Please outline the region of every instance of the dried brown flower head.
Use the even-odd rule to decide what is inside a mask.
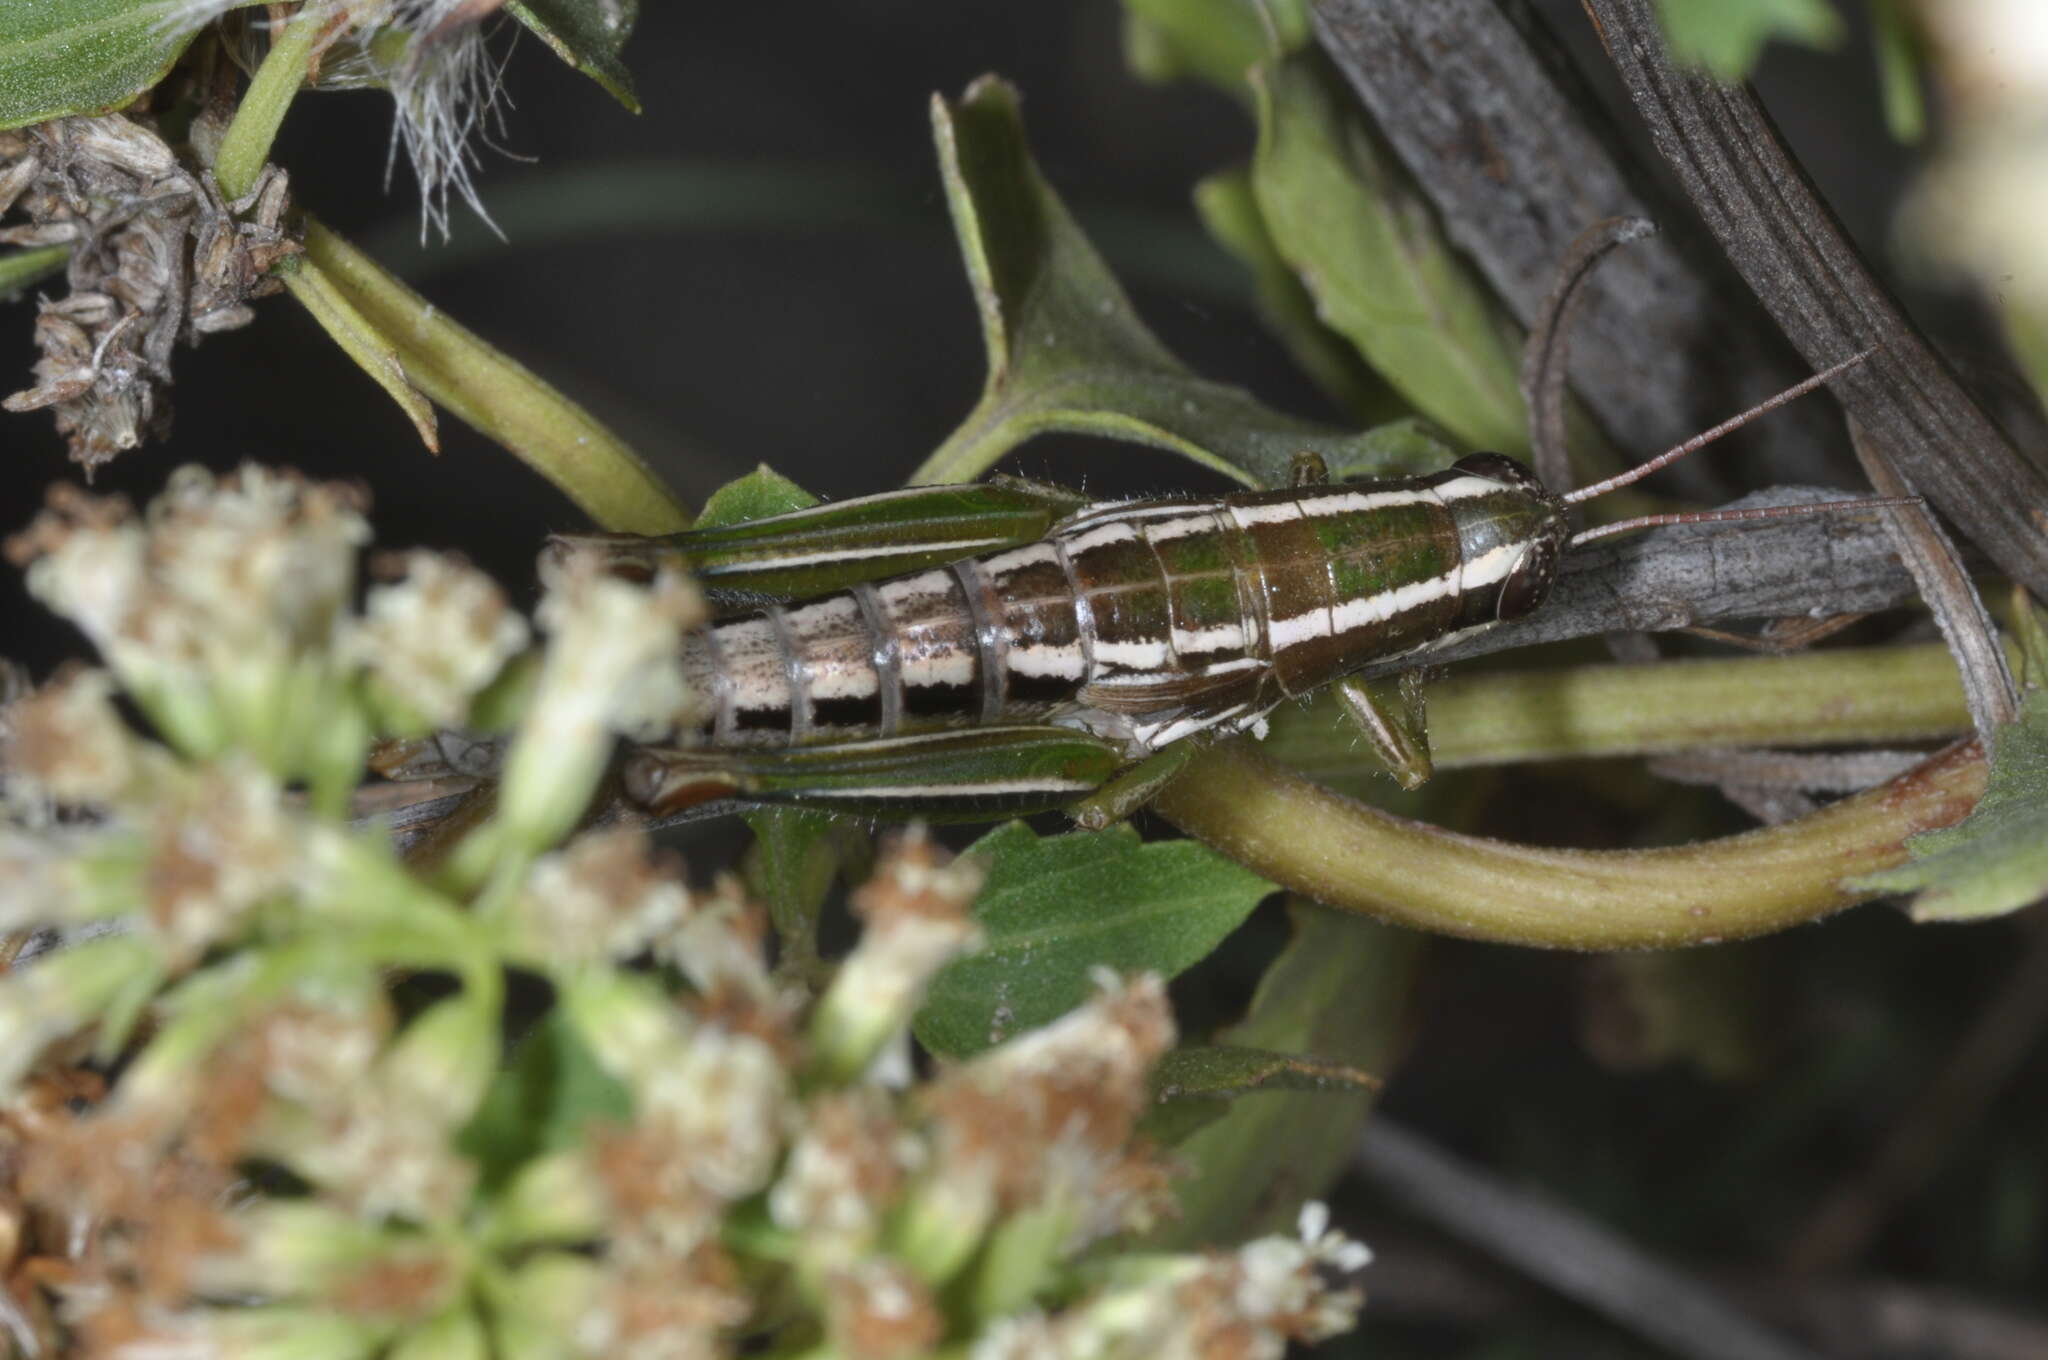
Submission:
[[[288,198],[283,174],[267,172],[249,198],[229,204],[208,177],[186,169],[168,144],[144,122],[117,114],[59,119],[22,131],[0,132],[0,215],[27,219],[0,227],[0,244],[70,247],[67,297],[42,301],[35,330],[40,350],[35,386],[0,402],[10,412],[52,409],[74,459],[89,471],[168,426],[172,351],[176,341],[244,326],[254,317],[246,303],[281,286],[268,273],[279,259],[300,249],[280,225]]]

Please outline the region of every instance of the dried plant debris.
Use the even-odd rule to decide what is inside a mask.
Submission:
[[[68,296],[42,301],[35,329],[39,349],[35,385],[0,402],[10,412],[51,409],[76,461],[89,471],[167,430],[174,344],[249,324],[254,315],[247,303],[280,287],[268,274],[279,259],[300,249],[281,224],[288,197],[283,172],[267,171],[249,197],[226,202],[209,176],[186,169],[168,144],[144,122],[119,114],[62,119],[0,134],[0,244],[70,247]]]

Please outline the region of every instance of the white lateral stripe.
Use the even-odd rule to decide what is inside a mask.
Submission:
[[[973,683],[975,672],[975,656],[965,648],[948,648],[915,656],[905,655],[900,662],[902,682],[906,687],[965,687]]]
[[[1130,522],[1120,519],[1090,530],[1068,539],[1066,545],[1070,554],[1083,554],[1096,548],[1123,542],[1134,542],[1137,538],[1137,531]]]
[[[1171,635],[1173,648],[1182,654],[1241,649],[1246,643],[1245,632],[1240,625],[1229,624],[1198,630],[1173,629]]]
[[[1476,559],[1462,564],[1462,586],[1466,590],[1497,583],[1505,578],[1520,561],[1528,549],[1528,544],[1504,544],[1490,550]]]
[[[1290,522],[1302,518],[1299,502],[1290,500],[1267,505],[1251,506],[1226,505],[1225,509],[1233,521],[1242,529],[1248,529],[1259,524]]]
[[[1333,612],[1338,631],[1347,632],[1373,622],[1384,621],[1410,609],[1448,597],[1455,597],[1460,591],[1461,567],[1440,575],[1345,602]]]
[[[941,599],[950,599],[958,593],[957,579],[949,569],[936,569],[878,584],[877,595],[892,614],[903,605],[919,597],[935,597]]]
[[[1078,645],[1064,646],[1043,644],[1030,646],[1012,646],[1007,655],[1007,665],[1010,672],[1034,678],[1051,677],[1081,680],[1086,674],[1086,661]]]
[[[1093,781],[1046,776],[1005,781],[890,786],[824,787],[807,790],[801,795],[805,799],[856,799],[877,798],[898,799],[935,798],[958,795],[1084,791],[1098,787]]]
[[[709,564],[695,568],[696,575],[708,577],[726,574],[774,570],[842,561],[858,561],[944,551],[965,557],[1011,541],[1003,537],[990,537],[982,539],[951,542],[925,542],[890,545],[865,546],[857,549],[829,551],[803,555]]]
[[[1203,532],[1212,531],[1217,528],[1215,516],[1210,511],[1196,514],[1190,514],[1147,526],[1145,532],[1147,539],[1155,543],[1169,541]]]
[[[1328,517],[1342,514],[1361,513],[1385,508],[1432,503],[1438,500],[1436,491],[1421,489],[1376,492],[1334,491],[1304,497],[1300,503],[1304,515],[1308,517]]]
[[[1016,549],[991,556],[982,563],[984,571],[995,574],[1008,573],[1025,567],[1048,562],[1057,563],[1057,555],[1048,543],[1037,542]]]
[[[1445,503],[1503,493],[1514,489],[1499,482],[1477,476],[1463,476],[1437,486],[1434,494]]]
[[[1168,645],[1162,640],[1151,640],[1139,642],[1111,642],[1098,639],[1095,645],[1095,659],[1098,669],[1108,664],[1132,670],[1157,670],[1165,667],[1169,659]]]
[[[1296,616],[1271,620],[1268,629],[1270,644],[1276,652],[1306,642],[1330,636],[1333,626],[1331,611],[1325,606]]]

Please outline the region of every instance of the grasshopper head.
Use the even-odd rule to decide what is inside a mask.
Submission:
[[[1478,453],[1457,461],[1438,489],[1457,527],[1463,570],[1463,603],[1458,627],[1469,627],[1521,617],[1542,606],[1554,583],[1569,531],[1563,502],[1523,465],[1499,453]]]

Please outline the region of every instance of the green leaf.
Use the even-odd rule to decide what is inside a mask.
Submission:
[[[985,76],[954,107],[934,98],[933,119],[948,201],[980,314],[989,371],[982,398],[963,423],[912,477],[920,483],[972,481],[1025,439],[1051,431],[1095,434],[1169,450],[1250,484],[1283,484],[1296,451],[1314,449],[1331,465],[1390,472],[1410,470],[1374,431],[1352,435],[1272,411],[1241,389],[1204,380],[1188,371],[1145,327],[1125,293],[1032,162],[1012,87]]]
[[[1742,79],[1753,69],[1764,46],[1776,38],[1829,48],[1841,39],[1844,23],[1828,0],[1656,0],[1657,15],[1673,55],[1680,61],[1704,67],[1723,80]]]
[[[1519,392],[1521,330],[1443,236],[1432,209],[1368,128],[1323,65],[1306,56],[1260,67],[1255,74],[1259,136],[1252,167],[1252,189],[1275,248],[1313,297],[1322,322],[1349,339],[1366,361],[1417,410],[1472,447],[1515,453],[1528,449],[1525,409]]]
[[[1922,89],[1922,71],[1927,55],[1913,16],[1900,0],[1871,0],[1870,17],[1887,127],[1894,139],[1907,146],[1920,142],[1926,131],[1926,109]]]
[[[625,1124],[632,1114],[630,1091],[602,1067],[569,1021],[557,1010],[544,1017],[519,1044],[506,1067],[497,1074],[472,1121],[457,1135],[459,1149],[477,1162],[486,1189],[504,1184],[519,1167],[536,1156],[578,1145],[591,1121]]]
[[[782,971],[809,979],[818,967],[817,928],[819,914],[844,858],[848,839],[861,834],[846,817],[799,807],[765,807],[742,814],[756,839],[742,866],[749,892],[766,903],[779,944]]]
[[[66,115],[98,113],[118,108],[159,81],[190,42],[194,30],[167,23],[162,7],[129,0],[17,0],[0,6],[0,129],[18,127]],[[238,0],[244,6],[258,0]]]
[[[1923,833],[1907,841],[1913,860],[1896,868],[1850,880],[1847,887],[1916,894],[1911,912],[1917,921],[1982,919],[2008,913],[2048,896],[2048,690],[2035,689],[2028,694],[2018,720],[1998,730],[1985,793],[1967,818],[1953,827]]]
[[[508,0],[506,9],[572,67],[592,78],[631,112],[638,113],[642,110],[630,73],[619,56],[637,20],[640,0]]]
[[[1168,1248],[1228,1243],[1289,1227],[1301,1202],[1324,1193],[1348,1160],[1357,1129],[1376,1094],[1369,1088],[1293,1090],[1276,1077],[1280,1090],[1230,1105],[1228,1112],[1176,1146],[1175,1156],[1191,1173],[1175,1183],[1182,1213],[1152,1244]],[[1296,934],[1263,978],[1246,1019],[1218,1037],[1232,1047],[1275,1054],[1316,1055],[1303,1061],[1333,1070],[1386,1071],[1399,1051],[1410,981],[1422,937],[1298,899],[1290,902]]]
[[[429,398],[510,450],[608,530],[646,534],[672,533],[689,525],[688,511],[626,443],[585,410],[427,302],[343,238],[309,216],[304,221],[306,252],[283,275],[288,286],[327,325],[328,320],[310,299],[316,293],[328,299],[335,314],[352,318],[359,344],[348,351],[418,419],[411,397]]]
[[[779,515],[818,504],[819,499],[762,462],[754,471],[721,486],[708,498],[693,527],[707,529]]]
[[[1188,76],[1203,79],[1227,93],[1248,97],[1246,75],[1250,68],[1276,52],[1291,53],[1306,45],[1312,36],[1306,0],[1273,0],[1256,6],[1241,0],[1125,0],[1127,62],[1138,77],[1159,83]]]
[[[1212,236],[1251,272],[1259,314],[1297,362],[1328,395],[1359,419],[1373,423],[1399,415],[1398,403],[1383,381],[1361,360],[1357,351],[1318,317],[1314,299],[1279,254],[1257,203],[1248,170],[1239,169],[1216,174],[1198,184],[1194,196],[1197,211]]]
[[[988,938],[985,950],[948,966],[935,980],[915,1026],[918,1039],[934,1052],[950,1058],[969,1055],[1059,1017],[1094,994],[1089,970],[1103,966],[1124,973],[1148,970],[1170,978],[1209,954],[1272,889],[1271,885],[1196,841],[1145,844],[1128,826],[1040,838],[1022,823],[1012,822],[990,833],[965,852],[986,859],[990,870],[974,911]]]

